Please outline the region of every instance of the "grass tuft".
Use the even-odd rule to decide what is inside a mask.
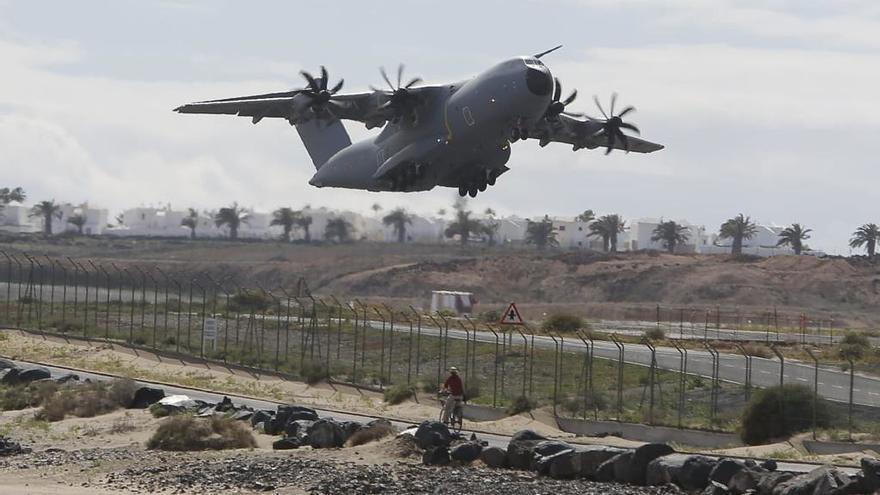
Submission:
[[[174,416],[164,420],[146,444],[148,449],[175,451],[190,451],[219,450],[245,448],[256,448],[256,442],[250,430],[240,422],[226,417],[196,418],[189,416]]]

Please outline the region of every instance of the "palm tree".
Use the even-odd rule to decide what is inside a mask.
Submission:
[[[444,218],[447,213],[447,211],[445,208],[441,208],[437,211],[437,215],[442,218]]]
[[[42,201],[32,207],[30,214],[31,217],[43,217],[43,231],[46,236],[52,236],[52,223],[54,218],[61,219],[62,217],[61,207],[54,202],[54,200]]]
[[[880,240],[880,227],[876,224],[871,223],[860,226],[854,233],[849,243],[850,247],[855,248],[865,247],[870,258],[874,257],[878,240]]]
[[[379,212],[382,210],[382,206],[380,204],[376,203],[374,203],[371,207],[371,208],[374,212],[374,214],[378,217]]]
[[[575,217],[575,221],[583,223],[587,223],[591,222],[596,219],[594,212],[590,209],[588,209]]]
[[[22,188],[18,187],[11,189],[4,187],[0,189],[0,211],[8,204],[14,201],[19,202],[23,202],[26,198],[26,194]]]
[[[484,232],[484,227],[481,222],[471,217],[471,212],[467,210],[463,207],[457,209],[456,214],[456,219],[448,225],[444,233],[447,238],[451,238],[456,235],[460,235],[460,242],[462,246],[466,245],[471,235],[474,234]]]
[[[398,243],[404,243],[406,240],[406,234],[407,224],[412,224],[412,216],[407,213],[404,208],[397,208],[385,216],[382,221],[385,226],[393,226],[394,231],[398,238]]]
[[[183,217],[181,221],[181,226],[187,227],[191,230],[190,235],[191,240],[196,238],[196,230],[198,223],[199,213],[193,208],[189,208],[187,216]]]
[[[720,237],[732,239],[732,243],[731,254],[738,255],[742,254],[742,245],[744,239],[750,239],[756,235],[757,231],[757,225],[751,221],[750,217],[746,217],[741,213],[733,218],[729,219],[720,226]]]
[[[624,232],[626,227],[624,218],[617,214],[609,214],[601,217],[589,225],[590,236],[594,236],[601,237],[603,241],[603,251],[617,252],[617,246],[618,234]]]
[[[328,220],[325,229],[325,234],[324,236],[325,240],[335,240],[341,243],[348,242],[350,239],[350,232],[352,228],[352,224],[342,217],[338,217]]]
[[[292,229],[297,225],[297,216],[298,212],[289,207],[283,207],[273,211],[273,218],[270,223],[271,226],[281,226],[283,229],[282,239],[286,242],[290,242]]]
[[[662,241],[663,246],[670,254],[674,253],[676,246],[685,243],[689,238],[689,232],[688,228],[673,221],[665,221],[661,221],[653,231],[651,241],[655,242]]]
[[[85,215],[81,214],[74,214],[67,219],[67,222],[73,225],[77,228],[77,233],[82,236],[83,233],[83,226],[87,223],[87,219]]]
[[[495,238],[500,226],[500,222],[496,218],[497,213],[491,208],[487,208],[484,212],[486,219],[484,223],[484,232],[488,239],[488,246],[494,246],[496,242]]]
[[[808,234],[813,230],[806,228],[797,223],[793,223],[790,227],[785,228],[779,235],[777,246],[787,245],[791,247],[796,255],[800,255],[804,249],[803,242],[811,237]]]
[[[539,250],[543,250],[548,246],[557,247],[559,244],[556,238],[557,234],[553,227],[553,222],[546,214],[543,219],[537,222],[527,220],[526,234],[525,239],[527,244],[534,244]]]
[[[295,213],[295,222],[298,227],[303,229],[304,233],[304,240],[307,244],[311,242],[310,227],[313,221],[312,217],[304,213],[304,210],[300,210]]]
[[[250,216],[247,210],[238,206],[237,202],[234,202],[230,207],[222,207],[215,216],[214,220],[217,227],[225,225],[229,228],[229,238],[234,240],[238,238],[238,230],[242,222],[247,223]]]

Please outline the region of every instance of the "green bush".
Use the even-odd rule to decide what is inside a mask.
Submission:
[[[189,416],[173,416],[163,421],[147,443],[147,448],[152,449],[172,451],[193,451],[250,448],[256,447],[256,442],[251,432],[242,422],[224,417],[196,418]]]
[[[519,414],[530,411],[535,407],[535,403],[527,397],[523,396],[519,396],[513,400],[506,410],[506,413],[511,416]]]
[[[41,408],[36,414],[37,418],[52,422],[62,420],[68,415],[86,418],[108,413],[118,409],[127,407],[131,402],[137,387],[133,381],[126,379],[119,379],[108,382],[69,383],[59,388],[53,393],[45,392],[41,404]]]
[[[24,387],[18,386],[0,388],[0,410],[21,410],[32,406],[31,398]]]
[[[149,406],[148,410],[153,417],[158,418],[169,416],[170,412],[170,408],[165,407],[158,402]]]
[[[501,312],[498,310],[490,310],[480,313],[478,319],[481,321],[492,324],[497,323],[501,320]]]
[[[795,433],[806,431],[811,429],[814,397],[812,389],[803,385],[787,384],[782,387],[776,386],[761,390],[748,403],[741,418],[740,436],[747,445],[758,445],[775,439],[787,437]],[[821,399],[816,404],[816,426],[822,428],[828,427],[831,419],[831,413],[827,403]]]
[[[307,384],[312,385],[316,384],[327,378],[327,372],[324,365],[316,362],[306,361],[302,365],[300,372],[301,376]]]
[[[869,339],[864,335],[852,333],[847,333],[841,340],[838,346],[838,352],[841,358],[846,360],[847,359],[857,360],[862,359],[865,355],[866,350],[870,349],[871,347]]]
[[[466,400],[471,400],[476,398],[481,395],[481,384],[477,378],[470,378],[464,385],[464,392]]]
[[[385,402],[392,405],[399,404],[411,398],[413,395],[413,390],[404,384],[399,384],[385,389],[383,396]]]
[[[422,392],[427,393],[436,393],[440,388],[438,384],[434,382],[429,381],[419,382],[419,388]]]
[[[241,292],[230,298],[229,305],[229,309],[234,312],[243,313],[258,312],[262,312],[268,309],[272,303],[272,299],[267,295],[261,292]]]
[[[665,339],[665,333],[663,329],[658,327],[654,327],[645,331],[644,334],[645,337],[651,340],[661,340]]]
[[[568,333],[572,333],[577,330],[585,328],[586,324],[582,318],[575,315],[563,313],[558,313],[549,316],[543,321],[541,327],[545,332]]]

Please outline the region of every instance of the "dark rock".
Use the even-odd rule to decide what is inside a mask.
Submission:
[[[75,382],[80,380],[79,375],[71,373],[67,373],[58,377],[54,379],[54,383],[63,384],[70,382]]]
[[[728,489],[735,494],[743,494],[750,490],[757,490],[758,485],[766,471],[754,464],[754,466],[745,466],[731,477],[727,485]]]
[[[701,495],[727,495],[730,493],[726,486],[716,481],[710,481],[709,485],[701,492]]]
[[[312,424],[306,431],[309,445],[313,448],[338,448],[343,446],[345,438],[343,430],[339,423],[331,419],[319,419]]]
[[[302,445],[299,439],[295,438],[286,437],[281,439],[274,441],[272,445],[274,450],[284,450],[297,449]]]
[[[546,472],[551,478],[558,479],[573,479],[580,476],[580,458],[573,449],[567,449],[546,457],[542,458],[542,468],[547,465]]]
[[[724,458],[717,462],[715,466],[709,474],[709,479],[724,485],[727,486],[732,476],[741,470],[745,467],[743,462],[734,459]]]
[[[880,460],[873,458],[863,457],[860,462],[863,475],[865,488],[871,493],[880,489]]]
[[[0,384],[9,385],[13,385],[17,384],[17,378],[21,370],[16,367],[9,367],[11,368],[0,369]]]
[[[634,451],[626,451],[612,457],[600,465],[596,470],[595,481],[604,482],[608,482],[617,481],[624,482],[629,476],[630,471],[629,467],[633,460],[635,453]]]
[[[760,467],[768,471],[776,471],[778,467],[778,465],[776,461],[772,459],[767,459],[769,460],[765,460],[759,464]]]
[[[262,410],[258,410],[253,412],[252,416],[250,418],[250,425],[255,426],[259,423],[264,423],[270,421],[274,415],[274,411]]]
[[[214,406],[214,410],[220,412],[228,412],[234,410],[235,408],[230,397],[224,396],[222,400]]]
[[[714,461],[708,457],[697,455],[671,454],[652,460],[646,468],[646,485],[658,486],[673,483],[685,490],[690,491],[703,490],[709,483],[709,474],[714,466]]]
[[[364,427],[361,423],[354,421],[346,421],[339,423],[343,431],[343,443],[348,440],[351,436]],[[368,423],[368,427],[377,427],[382,423],[386,423],[390,427],[392,426],[390,422],[384,419],[375,420]]]
[[[22,447],[19,443],[7,438],[0,436],[0,457],[31,453],[31,449]]]
[[[505,450],[498,447],[489,447],[487,448],[483,448],[480,454],[480,460],[489,467],[494,468],[502,468],[507,467],[507,454]]]
[[[541,474],[548,475],[549,463],[546,458],[563,451],[574,450],[571,446],[563,442],[547,440],[537,443],[532,450],[533,454],[530,466],[530,470],[537,471]]]
[[[450,457],[454,460],[466,463],[469,463],[477,459],[481,455],[482,447],[478,442],[468,442],[456,446],[450,450]]]
[[[447,447],[439,446],[432,446],[425,450],[423,454],[422,461],[424,465],[448,465],[450,461],[449,451]]]
[[[594,445],[582,447],[577,453],[580,464],[580,477],[585,478],[594,479],[598,468],[602,463],[619,454],[627,451],[626,449],[603,446]]]
[[[426,450],[431,447],[442,447],[447,448],[452,440],[452,437],[447,426],[437,421],[425,421],[419,425],[414,436],[419,447]]]
[[[646,481],[646,473],[648,464],[656,458],[673,453],[674,451],[670,446],[660,443],[649,443],[636,448],[629,462],[619,468],[615,466],[615,477],[617,481],[638,485],[644,485]]]
[[[530,430],[522,430],[512,436],[507,448],[507,459],[509,468],[524,470],[531,469],[534,455],[533,451],[536,445],[547,440],[547,439]]]
[[[230,416],[232,419],[237,420],[244,421],[249,420],[253,415],[254,413],[251,409],[243,408],[238,410]]]
[[[17,366],[11,361],[4,359],[0,359],[0,370],[12,368],[16,368]]]
[[[144,409],[164,398],[165,396],[164,390],[150,387],[141,387],[135,391],[133,398],[128,407],[132,409]]]
[[[794,477],[789,480],[776,485],[772,493],[775,495],[822,495],[835,493],[842,489],[849,484],[851,480],[849,476],[836,468],[827,466],[823,466],[813,470],[808,473]]]
[[[275,417],[281,424],[281,429],[288,421],[303,420],[317,421],[320,418],[314,409],[306,407],[293,405],[279,405]]]
[[[850,478],[850,481],[838,489],[832,492],[832,495],[855,495],[860,494],[873,493],[873,491],[867,489],[863,478],[860,473]]]
[[[786,472],[779,472],[771,471],[762,475],[758,483],[758,487],[757,488],[760,493],[772,494],[775,487],[780,484],[794,478],[795,474]]]

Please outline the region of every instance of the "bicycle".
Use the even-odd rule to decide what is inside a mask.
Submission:
[[[437,394],[441,405],[439,421],[447,425],[451,432],[456,435],[460,434],[463,426],[463,406],[464,400],[457,400],[448,421],[444,421],[443,412],[446,400],[450,394],[447,392],[441,392]]]

